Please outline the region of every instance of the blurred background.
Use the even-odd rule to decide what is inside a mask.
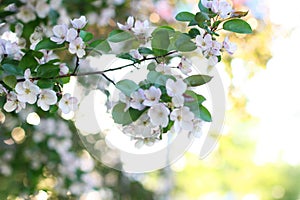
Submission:
[[[251,35],[234,34],[231,38],[238,44],[238,50],[232,58],[228,56],[216,66],[222,78],[226,94],[226,117],[217,146],[210,155],[200,161],[197,153],[191,149],[179,160],[168,168],[150,173],[140,174],[123,173],[104,166],[96,160],[92,159],[81,143],[73,124],[61,120],[58,116],[36,111],[33,107],[17,115],[0,112],[0,149],[0,199],[78,199],[83,200],[106,199],[164,199],[213,200],[269,200],[274,199],[295,200],[300,199],[300,144],[300,106],[299,78],[300,67],[297,61],[298,48],[300,44],[300,14],[297,1],[245,0],[234,0],[233,5],[238,10],[250,10],[247,19],[255,33]],[[175,23],[174,18],[179,11],[197,12],[197,0],[146,0],[142,1],[108,0],[69,0],[57,1],[47,1],[52,9],[47,20],[37,18],[29,23],[3,14],[1,18],[10,17],[14,25],[19,23],[25,24],[22,36],[27,42],[36,24],[46,24],[71,18],[86,15],[90,25],[88,29],[100,38],[116,27],[116,21],[124,23],[127,17],[132,15],[140,19],[148,19],[155,25],[170,25],[182,30],[187,26],[182,23]],[[12,28],[2,25],[1,30],[2,38],[8,37],[4,32]],[[20,7],[31,2],[23,0],[16,4]]]

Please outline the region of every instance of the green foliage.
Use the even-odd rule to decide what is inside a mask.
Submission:
[[[147,80],[151,83],[155,84],[159,86],[161,85],[165,85],[167,80],[170,79],[176,80],[175,77],[174,77],[170,75],[163,75],[162,73],[154,71],[150,71],[147,76]]]
[[[200,119],[202,119],[204,121],[208,122],[212,122],[212,118],[210,113],[207,109],[207,108],[202,105],[200,105],[199,108]]]
[[[39,50],[43,49],[48,50],[53,50],[58,49],[64,47],[64,44],[58,44],[50,40],[50,38],[46,38],[42,40],[36,45],[35,50]]]
[[[132,92],[136,91],[139,87],[135,82],[127,79],[123,79],[125,80],[122,80],[116,83],[116,88],[117,88],[123,93],[128,96],[130,96]]]
[[[177,14],[175,18],[177,21],[181,21],[186,22],[192,21],[194,19],[195,15],[189,12],[181,12]]]
[[[109,33],[108,40],[111,42],[116,43],[125,41],[133,38],[132,34],[131,34],[128,32],[121,30],[113,30],[113,31]]]
[[[59,74],[60,69],[58,65],[57,65],[46,63],[47,64],[43,64],[38,67],[37,72],[37,76],[43,78],[54,78],[58,76]]]
[[[190,76],[183,80],[189,85],[187,86],[191,86],[193,87],[202,85],[208,83],[213,77],[206,75],[194,75]]]
[[[38,79],[37,85],[42,89],[51,88],[55,85],[54,84],[52,80],[45,79],[41,79],[39,81]]]
[[[157,30],[152,33],[152,37],[153,37],[151,41],[151,46],[155,56],[162,56],[168,53],[168,48],[170,44],[169,33],[169,32],[167,29],[159,28]]]
[[[140,54],[147,55],[151,55],[155,53],[150,49],[146,47],[139,47],[138,50]]]
[[[127,125],[137,120],[144,112],[144,110],[140,111],[132,108],[130,108],[126,111],[124,110],[126,106],[126,104],[124,103],[120,103],[116,105],[115,105],[112,111],[112,116],[114,120],[114,122],[119,124],[126,125]]]
[[[93,39],[93,37],[94,37],[92,33],[82,30],[81,29],[79,35],[85,43],[86,42],[87,42]]]
[[[103,39],[98,39],[100,40],[96,40],[89,44],[89,46],[93,48],[95,50],[100,51],[104,53],[107,53],[111,51],[111,49],[110,45],[107,40]]]
[[[120,53],[122,54],[118,54],[117,57],[120,58],[133,61],[134,62],[138,62],[138,60],[134,58],[128,53]]]
[[[175,43],[175,46],[178,51],[187,52],[195,50],[197,48],[194,42],[191,41],[191,37],[185,34],[181,33],[180,34],[178,38]]]
[[[17,81],[16,76],[12,75],[11,75],[4,77],[3,81],[6,85],[12,89],[14,89],[17,83]]]
[[[241,19],[231,19],[227,21],[223,24],[223,29],[226,30],[237,33],[246,34],[250,34],[252,33],[252,29],[250,25],[245,21]]]

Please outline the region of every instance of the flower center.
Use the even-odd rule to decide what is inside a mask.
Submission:
[[[30,94],[31,92],[31,90],[27,88],[26,87],[25,92],[26,94]]]

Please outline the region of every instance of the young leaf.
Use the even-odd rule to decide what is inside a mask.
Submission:
[[[202,121],[211,122],[212,120],[212,118],[210,112],[206,109],[208,108],[206,108],[202,105],[199,106],[200,114],[200,119],[204,120]]]
[[[92,33],[82,30],[81,29],[79,36],[81,37],[84,42],[87,42],[91,40],[92,38],[93,40],[93,36],[94,37]]]
[[[50,40],[50,38],[46,38],[42,40],[36,45],[35,50],[39,50],[43,49],[48,50],[52,50],[64,47],[64,44],[58,44]]]
[[[175,18],[178,22],[179,21],[188,22],[193,20],[195,16],[194,14],[187,12],[181,12],[177,14]]]
[[[197,21],[199,26],[199,27],[203,28],[207,25],[208,21],[209,20],[210,20],[209,16],[205,13],[201,12],[198,12],[195,17],[195,21]]]
[[[108,39],[109,41],[115,43],[122,42],[127,40],[133,38],[132,34],[131,34],[128,32],[121,30],[114,30],[109,34]]]
[[[6,72],[13,75],[21,75],[22,77],[23,73],[23,70],[19,67],[17,66],[19,65],[15,65],[10,63],[6,63],[2,65],[2,69]]]
[[[114,122],[119,124],[126,125],[127,125],[135,121],[143,114],[144,110],[140,111],[135,109],[130,108],[126,111],[124,111],[126,104],[124,103],[119,103],[114,106],[112,110],[112,116],[114,120]]]
[[[116,88],[117,88],[126,95],[129,96],[130,96],[132,92],[136,91],[139,87],[136,83],[130,80],[126,79],[122,80],[116,83]]]
[[[140,54],[146,55],[150,55],[154,53],[151,49],[144,47],[140,47],[138,50]]]
[[[200,31],[198,29],[194,28],[190,29],[188,33],[191,38],[194,38],[198,35],[200,35]]]
[[[98,50],[102,52],[107,53],[110,51],[111,51],[111,49],[110,44],[106,41],[108,40],[103,40],[99,39],[101,40],[96,40],[91,43],[90,44],[89,46],[96,50]]]
[[[178,51],[187,52],[195,50],[197,48],[194,42],[192,42],[190,37],[188,35],[184,34],[180,34],[178,38],[175,43],[175,46]]]
[[[34,71],[38,65],[38,63],[35,57],[29,52],[27,52],[22,58],[19,63],[19,68],[23,70],[24,71],[28,68],[30,68],[32,72],[33,71]]]
[[[202,85],[208,83],[213,77],[206,75],[193,75],[191,76],[190,76],[183,80],[188,84],[188,86],[194,87]]]
[[[138,60],[134,58],[128,53],[120,53],[122,54],[118,54],[117,57],[120,58],[130,60],[134,62],[138,62]]]
[[[60,69],[58,65],[56,65],[45,63],[47,64],[40,65],[37,70],[37,76],[43,78],[54,78],[58,76],[59,74]]]
[[[38,79],[37,85],[42,89],[51,88],[55,85],[54,84],[51,80],[44,79],[41,79],[39,81]]]
[[[151,83],[161,86],[161,85],[165,85],[167,80],[170,79],[176,80],[173,76],[169,75],[163,75],[162,73],[155,71],[150,71],[147,76],[147,80]]]
[[[14,89],[17,83],[17,81],[16,76],[12,75],[10,75],[5,77],[4,76],[3,82],[12,89]]]
[[[151,46],[153,50],[154,54],[154,55],[158,56],[162,56],[168,53],[168,51],[167,50],[170,44],[169,34],[168,31],[163,29],[160,29],[152,33],[153,38],[152,38],[151,42]]]
[[[250,34],[252,33],[252,29],[250,25],[245,21],[241,19],[233,19],[226,21],[223,25],[223,29],[229,31],[237,33],[246,34]]]

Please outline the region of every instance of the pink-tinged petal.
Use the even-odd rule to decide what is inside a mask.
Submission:
[[[30,69],[26,69],[24,73],[24,77],[25,79],[29,79],[31,75],[31,73]]]
[[[23,82],[18,82],[20,83],[17,83],[15,87],[15,91],[19,94],[23,94],[24,92]]]

